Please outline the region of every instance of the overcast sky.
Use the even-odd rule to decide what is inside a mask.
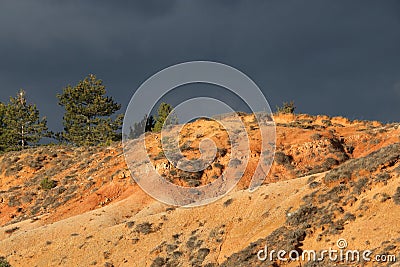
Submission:
[[[258,84],[273,108],[283,101],[294,99],[300,113],[342,115],[354,119],[373,119],[385,121],[399,121],[400,107],[400,1],[320,1],[264,1],[226,0],[192,1],[188,0],[172,1],[163,0],[157,1],[40,1],[20,1],[8,0],[0,3],[0,100],[5,101],[21,88],[26,90],[30,101],[37,104],[43,116],[47,116],[50,129],[61,130],[63,109],[57,106],[56,95],[68,84],[75,84],[89,73],[93,73],[103,80],[110,95],[123,105],[123,112],[136,88],[153,74],[168,66],[178,63],[195,60],[210,60],[228,64],[244,72]]]

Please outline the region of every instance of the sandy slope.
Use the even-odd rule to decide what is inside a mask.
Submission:
[[[344,118],[329,118],[325,116],[283,115],[275,118],[277,125],[277,150],[283,153],[279,161],[275,161],[264,185],[252,194],[246,189],[252,169],[248,168],[239,186],[222,199],[209,205],[195,208],[178,208],[159,203],[143,192],[131,179],[123,159],[121,147],[117,145],[106,148],[73,149],[66,147],[40,148],[27,152],[14,152],[1,156],[0,197],[0,256],[4,256],[14,266],[257,266],[261,264],[255,254],[268,242],[280,248],[314,249],[318,250],[334,247],[338,238],[346,238],[350,248],[373,249],[375,253],[400,254],[400,205],[396,204],[396,191],[400,184],[400,148],[385,149],[390,145],[399,142],[400,130],[397,124],[385,125],[375,122],[350,121]],[[215,137],[219,147],[226,143],[226,137],[211,127],[213,123],[198,121],[188,126],[185,140],[192,138],[188,133],[203,126],[202,135]],[[254,165],[259,154],[257,132],[250,130],[250,145],[254,153],[249,162]],[[44,190],[39,187],[43,177],[49,177],[58,183],[53,189]],[[165,169],[165,175],[175,182],[184,185],[186,181],[171,174],[171,170]],[[212,169],[199,178],[201,182],[208,183],[212,174],[218,173],[218,169]],[[159,154],[156,138],[150,151],[155,156]],[[325,178],[335,172],[339,173],[333,182]],[[161,164],[165,159],[154,157],[154,164]],[[187,156],[196,156],[196,150],[187,150]],[[275,265],[284,266],[288,264],[275,260]],[[252,125],[252,119],[246,117],[249,129]],[[310,266],[330,266],[325,262]],[[222,156],[218,159],[225,165],[226,159]],[[291,262],[289,266],[298,266],[299,262]],[[197,143],[193,141],[191,146],[196,147]],[[378,162],[372,170],[368,168]]]
[[[212,249],[206,259],[211,262],[221,262],[234,251],[239,250],[251,242],[269,233],[284,221],[284,211],[290,207],[295,206],[302,194],[306,193],[306,184],[307,178],[303,178],[264,186],[255,192],[241,191],[232,192],[221,200],[205,207],[191,208],[178,208],[168,211],[168,206],[159,203],[146,196],[139,188],[135,188],[133,196],[105,207],[88,212],[49,224],[42,225],[40,220],[33,222],[27,221],[4,227],[0,229],[2,241],[0,245],[0,250],[3,254],[11,256],[13,266],[53,266],[57,265],[74,266],[87,266],[95,262],[99,264],[110,262],[117,266],[148,266],[158,254],[154,249],[164,242],[175,244],[173,234],[179,234],[181,241],[188,240],[193,232],[204,243],[200,246]],[[153,228],[159,228],[154,232],[147,234],[136,232],[134,227],[144,222],[149,222],[153,224]],[[216,242],[210,238],[210,232],[215,229],[224,229],[221,242]],[[4,234],[4,230],[13,227],[20,228],[11,234]],[[225,207],[224,202],[230,199],[234,200],[229,206]],[[128,222],[135,222],[130,229]],[[246,228],[246,235],[242,234]],[[268,217],[264,214],[269,211]],[[185,248],[185,244],[180,245]]]

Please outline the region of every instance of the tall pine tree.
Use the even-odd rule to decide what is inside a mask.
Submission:
[[[59,139],[79,146],[86,145],[102,145],[107,144],[120,138],[120,134],[117,133],[122,124],[122,115],[118,115],[114,120],[110,117],[122,107],[111,98],[106,96],[106,89],[101,80],[97,79],[95,75],[91,74],[81,81],[75,87],[69,86],[63,89],[63,93],[57,95],[59,100],[59,104],[65,108],[64,121],[64,131],[58,135]]]
[[[164,125],[170,125],[177,124],[178,122],[177,116],[174,114],[169,115],[171,114],[169,113],[173,112],[173,107],[169,104],[162,102],[159,107],[158,110],[155,124],[153,128],[153,132],[161,132],[162,129]]]
[[[39,116],[39,112],[35,104],[27,104],[25,93],[26,92],[21,89],[15,98],[11,97],[10,102],[6,105],[2,105],[1,109],[3,114],[1,140],[1,147],[5,150],[18,150],[26,148],[28,146],[37,145],[42,138],[43,137],[48,136],[47,122],[45,117],[41,118]]]
[[[145,115],[143,119],[141,121],[137,122],[134,123],[133,127],[130,127],[129,138],[132,139],[138,138],[141,135],[145,132],[147,132],[152,131],[152,127],[153,129],[155,123],[152,115],[149,116]]]

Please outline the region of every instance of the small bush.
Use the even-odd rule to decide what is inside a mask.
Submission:
[[[314,181],[315,182],[311,182],[309,185],[310,188],[312,189],[317,187],[320,186],[321,183]]]
[[[242,161],[238,159],[234,158],[236,159],[232,159],[229,163],[230,166],[235,167],[235,168],[241,164],[242,164]]]
[[[293,114],[296,108],[293,100],[289,102],[284,102],[282,106],[280,107],[278,106],[276,107],[277,113],[288,114]]]
[[[382,203],[387,201],[388,199],[392,199],[391,198],[388,194],[384,193],[383,193],[381,197],[381,200],[380,200]]]
[[[332,126],[332,124],[331,120],[322,120],[322,123],[326,126]]]
[[[0,257],[0,267],[11,267],[11,266],[4,257]]]
[[[282,165],[290,165],[291,161],[292,161],[292,157],[285,154],[284,152],[279,151],[275,153],[275,160],[277,164]]]
[[[157,160],[164,159],[165,157],[164,151],[161,151],[157,154],[159,155],[157,155],[152,159]]]
[[[361,194],[366,187],[368,183],[369,179],[365,177],[360,179],[355,183],[353,191],[354,193],[359,195],[360,194]]]
[[[307,181],[308,185],[309,184],[315,180],[316,178],[316,176],[312,175],[314,176],[310,176]]]
[[[189,181],[187,180],[197,180],[201,179],[202,175],[203,175],[203,171],[193,172],[185,171],[181,171],[179,174],[179,178]]]
[[[393,170],[398,174],[400,174],[400,165],[398,166]]]
[[[323,167],[324,167],[328,170],[335,166],[339,164],[338,160],[337,160],[333,158],[327,158],[325,162],[323,163]]]
[[[224,157],[227,153],[227,149],[225,148],[217,148],[217,152],[220,157]]]
[[[135,222],[133,221],[128,221],[130,222],[126,222],[126,227],[131,228],[134,226]]]
[[[55,187],[56,186],[56,182],[52,180],[47,179],[49,178],[44,178],[41,182],[40,184],[41,188],[45,190],[49,190]]]
[[[193,150],[195,149],[191,147],[191,143],[190,141],[186,141],[180,148],[180,149],[182,152],[185,151]]]
[[[224,166],[221,164],[217,162],[213,164],[215,168],[222,169],[223,169]]]
[[[206,248],[200,248],[198,251],[198,252],[195,262],[196,263],[200,265],[202,264],[205,258],[206,258],[210,251],[210,249]]]
[[[339,167],[341,168],[334,169],[325,175],[324,179],[323,179],[325,183],[336,182],[340,182],[348,180],[350,180],[350,179],[352,175],[352,170],[348,168],[349,169],[345,168],[349,166],[348,165],[344,165],[344,166]]]
[[[151,267],[158,267],[165,266],[165,262],[166,263],[164,258],[162,257],[159,257],[155,258],[151,265]]]
[[[318,133],[316,133],[312,135],[311,138],[313,140],[320,140],[322,137],[322,135]]]
[[[138,232],[146,235],[153,232],[153,228],[151,223],[147,222],[143,222],[145,223],[142,223],[136,226],[136,232]]]
[[[303,205],[297,210],[288,214],[286,219],[286,223],[291,226],[298,226],[308,222],[312,221],[312,219],[318,212],[318,208],[312,205],[313,204],[309,204],[307,205]]]
[[[395,204],[400,205],[400,187],[398,187],[395,194],[392,196],[394,197],[392,197]]]
[[[14,228],[7,229],[4,231],[6,234],[10,234],[20,229],[18,228],[20,227],[12,227]]]
[[[386,185],[388,180],[390,180],[391,176],[386,172],[385,172],[378,174],[375,179],[376,182],[383,182],[384,184],[385,185]]]
[[[229,199],[224,202],[224,207],[226,207],[230,205],[233,201],[233,199]]]
[[[343,220],[346,221],[354,221],[356,218],[357,217],[353,214],[348,212],[344,214]]]

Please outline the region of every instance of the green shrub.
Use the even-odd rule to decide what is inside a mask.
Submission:
[[[0,267],[11,267],[11,266],[4,257],[0,257]]]
[[[277,113],[289,114],[293,114],[296,108],[293,100],[289,102],[284,102],[282,106],[280,107],[278,106],[276,107]]]
[[[45,178],[41,181],[40,185],[42,189],[47,190],[54,188],[56,186],[56,182],[47,178]]]

